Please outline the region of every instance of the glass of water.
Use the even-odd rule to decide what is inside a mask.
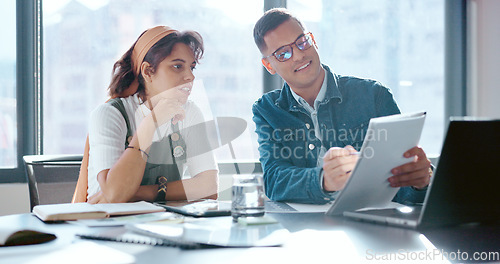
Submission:
[[[263,216],[265,211],[264,206],[264,191],[262,175],[248,174],[239,174],[233,176],[232,197],[232,203],[231,214],[235,222],[240,217],[254,217]]]

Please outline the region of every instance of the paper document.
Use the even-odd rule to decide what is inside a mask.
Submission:
[[[126,228],[136,233],[149,236],[155,238],[168,240],[178,244],[193,243],[203,246],[232,247],[251,247],[258,246],[262,247],[275,246],[280,246],[288,239],[289,231],[276,221],[270,221],[266,224],[263,223],[256,225],[245,223],[234,223],[231,217],[212,217],[206,218],[191,219],[193,221],[187,221],[181,224],[145,223],[127,225]],[[272,219],[271,215],[267,217],[266,221]]]
[[[401,114],[371,119],[368,128],[360,153],[359,159],[349,179],[344,188],[338,195],[332,207],[328,210],[327,214],[332,215],[342,215],[344,211],[352,211],[367,207],[384,207],[389,204],[399,189],[390,187],[388,179],[392,174],[391,169],[409,162],[415,157],[404,158],[403,155],[406,151],[418,145],[422,130],[425,118],[425,112],[418,112],[420,113]]]

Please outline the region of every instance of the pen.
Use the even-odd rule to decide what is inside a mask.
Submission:
[[[354,153],[350,153],[350,155],[361,155],[361,152],[352,152]],[[350,170],[345,173],[346,174],[348,174],[352,172],[352,170]]]

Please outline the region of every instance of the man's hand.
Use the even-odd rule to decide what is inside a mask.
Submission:
[[[347,146],[344,148],[334,147],[329,149],[326,153],[323,159],[323,186],[326,191],[338,191],[343,189],[353,170],[358,160],[358,156],[356,150],[351,146]]]
[[[398,167],[392,169],[391,172],[394,175],[388,179],[391,187],[395,187],[412,186],[418,189],[421,189],[429,185],[431,173],[431,162],[427,158],[425,153],[421,147],[415,147],[404,153],[404,157],[407,158],[414,157],[412,161]]]

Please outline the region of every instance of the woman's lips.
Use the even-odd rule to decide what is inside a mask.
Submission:
[[[180,87],[179,86],[179,90],[180,90],[188,94],[188,95],[190,94],[192,89],[192,85],[184,85]]]

